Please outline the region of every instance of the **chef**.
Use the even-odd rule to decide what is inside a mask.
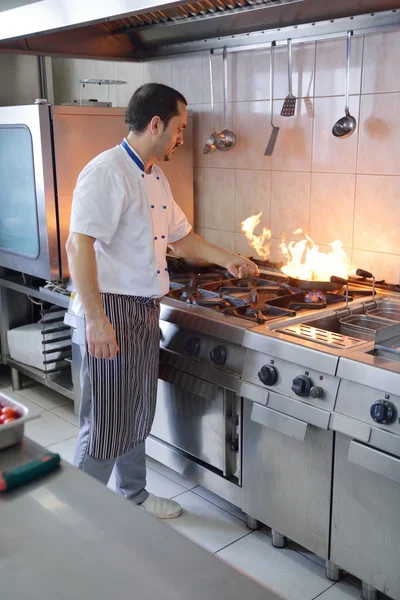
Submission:
[[[80,431],[77,442],[74,464],[106,485],[115,466],[116,491],[160,519],[176,518],[183,512],[177,502],[155,496],[146,491],[145,441],[150,431],[155,413],[159,352],[159,300],[169,291],[169,280],[166,258],[167,244],[182,257],[205,260],[225,267],[235,276],[249,276],[257,273],[257,266],[247,259],[210,244],[193,232],[184,214],[174,200],[167,179],[156,163],[170,159],[182,141],[187,120],[186,99],[177,91],[162,84],[145,84],[133,94],[126,112],[127,137],[117,146],[98,155],[81,172],[74,190],[67,253],[74,291],[73,311],[82,317],[83,331],[81,382]]]

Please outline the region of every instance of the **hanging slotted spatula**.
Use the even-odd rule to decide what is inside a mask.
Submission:
[[[272,129],[269,141],[264,154],[266,156],[272,156],[275,145],[279,131],[279,127],[276,127],[273,122],[273,98],[274,64],[274,50],[276,43],[272,41],[270,52],[270,121]]]
[[[293,95],[292,90],[292,50],[291,46],[293,41],[289,38],[287,42],[288,56],[288,80],[289,92],[284,101],[283,108],[282,106],[281,116],[289,117],[295,115],[296,102],[297,98]]]

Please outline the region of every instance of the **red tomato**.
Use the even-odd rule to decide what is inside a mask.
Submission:
[[[8,418],[16,418],[19,416],[17,412],[14,408],[7,406],[3,408],[2,409],[2,415],[4,415]]]
[[[0,414],[0,424],[1,426],[4,422],[6,418],[4,415]]]
[[[16,419],[17,418],[10,417],[8,419],[7,417],[4,421],[4,424],[7,424],[15,421]]]

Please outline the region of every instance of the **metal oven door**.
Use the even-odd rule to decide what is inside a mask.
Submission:
[[[392,452],[396,450],[393,444],[397,443],[397,455],[385,452],[369,445],[350,438],[340,433],[336,433],[332,520],[331,560],[363,581],[393,598],[400,598],[400,571],[399,566],[400,542],[400,442],[394,434],[384,433],[393,445]]]
[[[151,434],[194,459],[198,463],[231,480],[240,483],[240,444],[239,431],[241,423],[240,415],[241,409],[240,398],[232,391],[170,366],[161,365],[158,385],[157,408]]]
[[[323,558],[328,558],[333,446],[333,433],[328,431],[329,413],[278,394],[269,392],[269,406],[263,406],[245,398],[243,408],[243,510],[252,517],[271,527],[272,529],[298,543]],[[247,397],[252,395],[246,392]]]
[[[0,266],[49,280],[60,279],[60,262],[58,238],[50,118],[49,105],[0,107]]]

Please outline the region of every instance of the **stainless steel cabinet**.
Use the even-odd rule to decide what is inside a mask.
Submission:
[[[341,434],[336,434],[332,522],[331,560],[375,588],[395,599],[400,599],[400,458],[354,440]]]
[[[322,558],[328,558],[333,439],[333,433],[310,425],[306,422],[244,399],[243,419],[243,510],[274,530],[307,548]]]

